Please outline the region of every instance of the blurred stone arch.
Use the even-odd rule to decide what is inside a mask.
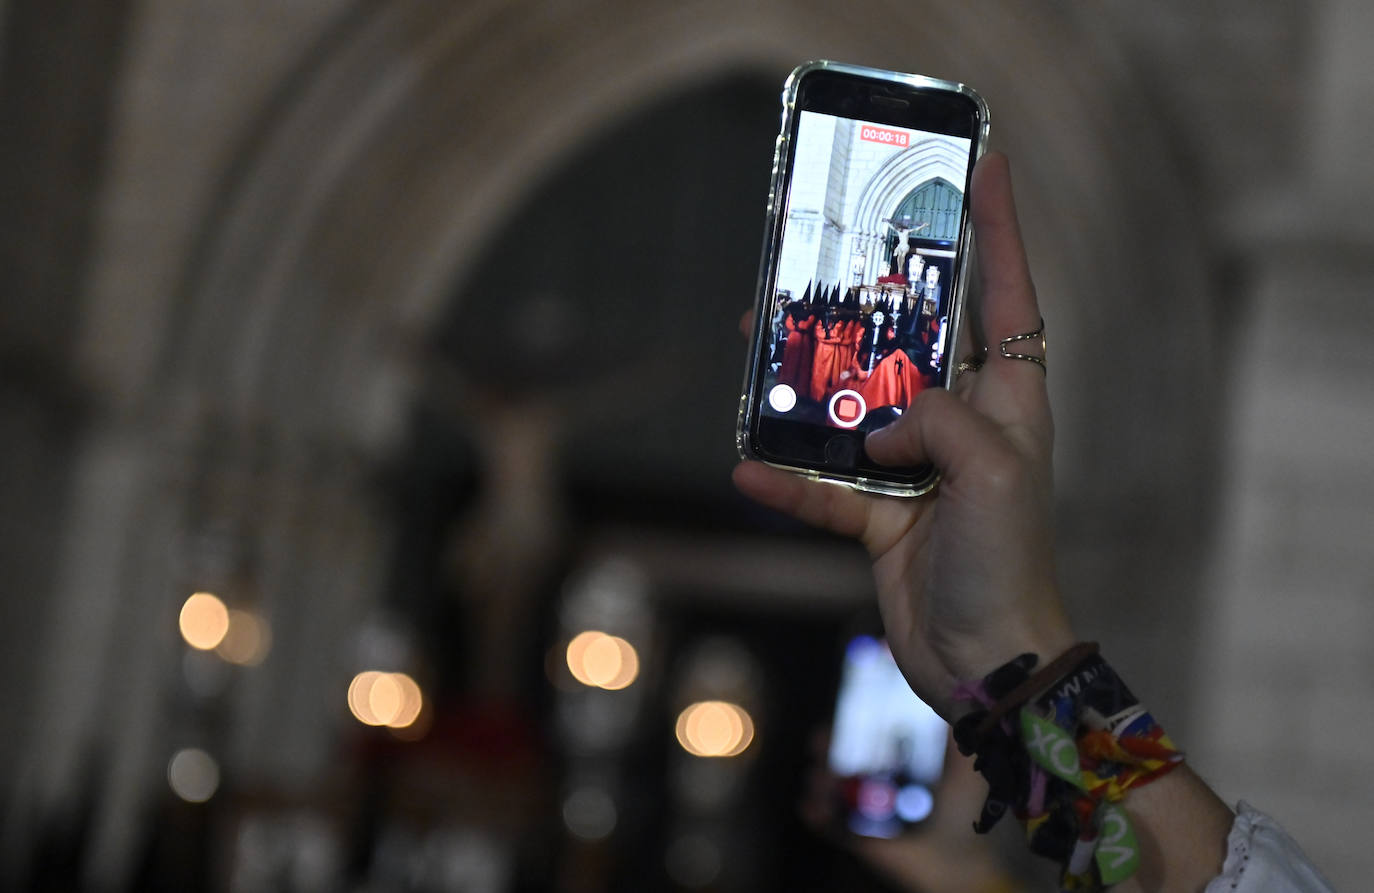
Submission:
[[[1013,154],[1022,214],[1051,337],[1051,386],[1057,400],[1063,564],[1069,590],[1131,600],[1136,628],[1118,653],[1125,674],[1144,666],[1166,702],[1185,702],[1188,661],[1150,647],[1169,630],[1188,627],[1205,518],[1192,511],[1192,495],[1212,485],[1207,450],[1215,405],[1214,305],[1207,298],[1206,242],[1148,102],[1122,102],[1135,88],[1112,46],[1070,8],[1027,9],[1011,0],[893,5],[875,2],[642,3],[614,0],[569,4],[480,0],[466,4],[339,4],[334,24],[304,52],[248,127],[224,134],[226,165],[190,248],[171,262],[184,271],[173,312],[154,333],[159,372],[127,405],[103,396],[78,452],[71,538],[53,562],[82,569],[55,597],[52,615],[81,616],[94,579],[128,614],[108,627],[45,635],[58,672],[40,701],[78,705],[133,691],[132,715],[155,715],[169,642],[159,641],[146,659],[113,673],[103,661],[114,640],[161,613],[176,556],[148,543],[150,535],[173,535],[207,492],[218,494],[268,562],[264,595],[296,613],[296,640],[281,644],[305,654],[325,644],[340,615],[364,610],[378,595],[374,562],[393,534],[374,512],[371,476],[397,453],[407,408],[431,373],[415,356],[455,289],[487,246],[493,230],[548,168],[599,129],[664,94],[724,70],[748,70],[777,81],[804,57],[827,57],[968,80],[992,105],[994,144]],[[264,741],[252,731],[279,720],[295,744],[261,761],[281,778],[327,748],[329,722],[318,722],[328,679],[304,674],[287,701],[254,694],[244,699],[243,755],[254,755]],[[51,803],[69,789],[100,721],[80,712],[39,720],[26,754],[29,802]],[[157,729],[125,730],[112,766],[139,765]],[[129,815],[139,792],[110,784],[109,815]],[[305,623],[310,610],[333,611],[334,626]],[[264,496],[259,502],[233,500],[246,482]],[[1157,273],[1161,257],[1173,274],[1164,297]],[[1084,597],[1079,616],[1105,617]],[[1140,350],[1127,350],[1140,332],[1152,335]]]

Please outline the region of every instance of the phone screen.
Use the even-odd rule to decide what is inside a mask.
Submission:
[[[934,808],[934,792],[943,770],[949,725],[910,689],[884,641],[871,636],[857,636],[848,643],[845,653],[828,757],[829,770],[839,779],[847,825],[852,831],[866,836],[891,837],[926,818]]]
[[[764,387],[766,415],[825,427],[866,431],[886,424],[907,408],[917,392],[940,384],[949,324],[949,296],[962,221],[971,139],[896,127],[809,111],[799,112],[794,165],[777,268],[775,308]]]

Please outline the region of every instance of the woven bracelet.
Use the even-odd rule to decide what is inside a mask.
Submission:
[[[989,782],[989,792],[975,830],[984,834],[1009,810],[1024,822],[1031,851],[1061,863],[1063,889],[1096,890],[1128,878],[1138,867],[1139,851],[1127,814],[1115,804],[1130,790],[1151,782],[1175,768],[1184,758],[1150,715],[1098,653],[1097,643],[1080,643],[1036,671],[1037,656],[1024,653],[977,682],[958,685],[955,698],[981,705],[954,724],[954,736],[961,753],[976,755],[975,767]]]

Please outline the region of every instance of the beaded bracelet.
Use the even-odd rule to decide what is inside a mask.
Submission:
[[[1024,653],[978,681],[957,686],[954,698],[979,705],[953,725],[954,738],[962,754],[976,756],[975,767],[989,782],[989,792],[974,830],[985,834],[1009,810],[1024,823],[1030,850],[1062,864],[1061,890],[1099,890],[1131,876],[1139,865],[1139,848],[1127,814],[1117,804],[1129,791],[1161,777],[1182,762],[1184,756],[1106,662],[1097,655],[1097,643],[1081,643],[1032,674],[1039,657]]]

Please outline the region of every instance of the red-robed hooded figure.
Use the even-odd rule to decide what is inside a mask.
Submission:
[[[892,351],[877,364],[872,373],[858,390],[870,410],[884,406],[895,406],[905,410],[918,393],[928,387],[916,365],[904,350],[898,349]]]
[[[818,321],[814,327],[815,349],[811,379],[808,393],[811,399],[819,401],[824,399],[834,385],[841,381],[841,372],[845,371],[852,356],[852,334],[849,324],[837,318]]]
[[[790,386],[799,393],[807,393],[813,362],[814,344],[811,331],[817,320],[807,304],[794,304],[788,308],[783,322],[787,332],[778,381]]]

